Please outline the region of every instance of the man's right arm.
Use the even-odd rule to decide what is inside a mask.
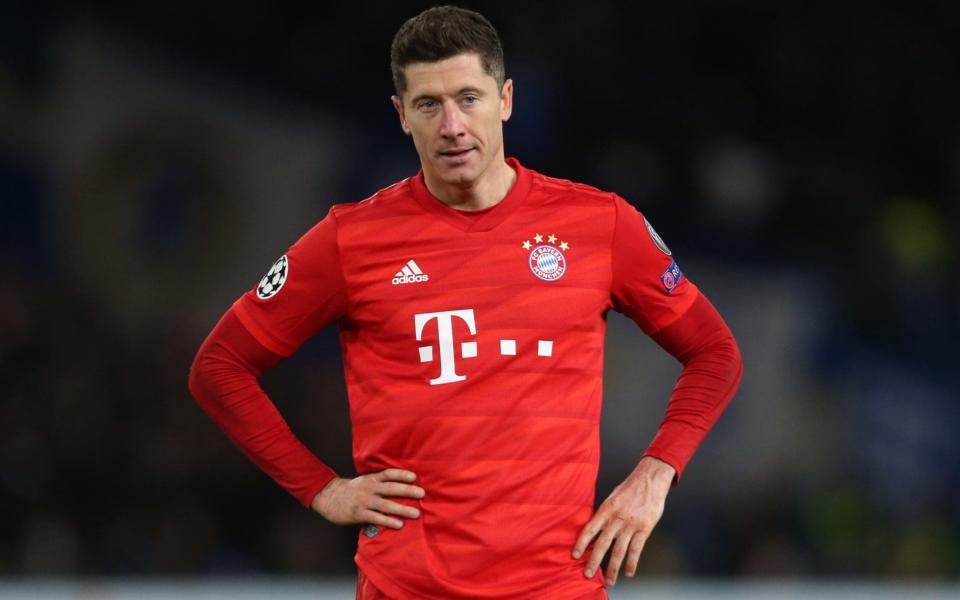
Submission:
[[[222,318],[199,349],[190,374],[190,389],[200,406],[250,459],[303,504],[337,524],[370,523],[391,527],[402,526],[399,520],[385,515],[416,518],[416,510],[391,501],[388,497],[422,498],[423,490],[410,484],[416,476],[408,471],[392,469],[343,480],[299,442],[257,381],[259,376],[293,353],[316,332],[348,315],[346,282],[340,267],[337,218],[333,210],[291,246],[256,287],[243,295]]]
[[[415,473],[393,468],[351,479],[341,478],[302,444],[292,432],[274,404],[259,385],[258,377],[278,364],[283,358],[264,347],[249,333],[231,309],[222,318],[201,346],[191,368],[189,386],[198,404],[254,463],[302,503],[335,524],[343,525],[368,523],[396,529],[402,527],[402,521],[394,517],[419,518],[419,510],[393,501],[390,497],[422,498],[425,490],[412,484],[416,477]]]
[[[308,508],[317,494],[336,477],[336,473],[302,445],[289,428],[277,409],[259,385],[258,377],[278,364],[283,358],[262,346],[246,329],[231,309],[225,314],[200,347],[190,372],[189,387],[196,401],[224,432],[254,463]]]

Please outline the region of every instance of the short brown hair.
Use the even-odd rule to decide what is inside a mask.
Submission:
[[[505,80],[503,52],[499,36],[490,22],[482,15],[474,11],[454,6],[447,5],[431,8],[406,21],[395,34],[391,47],[391,68],[394,85],[398,95],[403,95],[407,86],[404,70],[407,65],[419,62],[437,62],[464,53],[475,53],[479,55],[484,71],[496,79],[500,90]]]

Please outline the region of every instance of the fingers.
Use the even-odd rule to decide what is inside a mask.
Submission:
[[[579,559],[584,552],[591,541],[601,530],[601,520],[598,512],[583,528],[575,544],[572,555],[575,559]]]
[[[359,522],[371,524],[394,529],[401,529],[403,526],[403,522],[399,519],[388,516],[370,509],[365,509],[358,512]]]
[[[632,530],[624,529],[618,535],[609,559],[606,576],[606,583],[611,586],[615,584],[624,558],[631,540],[634,536]]]
[[[648,536],[647,533],[639,532],[633,536],[630,543],[625,565],[624,570],[624,574],[628,577],[632,577],[635,575],[640,556]]]
[[[408,506],[385,499],[381,499],[373,504],[372,509],[381,513],[400,516],[412,519],[419,518],[420,512],[417,508]]]
[[[387,469],[370,475],[376,480],[382,482],[387,481],[412,482],[416,480],[416,474],[407,470],[392,468]]]
[[[602,532],[594,545],[592,553],[588,561],[583,574],[588,578],[592,577],[599,567],[603,558],[617,534],[623,525],[622,519],[613,519],[608,521]]]
[[[596,538],[589,558],[584,569],[584,577],[591,578],[598,571],[605,555],[610,551],[610,555],[606,572],[606,581],[608,585],[615,585],[622,567],[624,575],[631,577],[635,575],[641,552],[652,528],[636,523],[631,525],[621,517],[608,517],[606,512],[599,511],[583,529],[574,547],[573,556],[577,560],[584,553],[592,540]]]
[[[384,482],[379,485],[376,493],[381,496],[388,497],[398,497],[420,499],[425,496],[425,490],[420,487],[401,483],[389,482]]]
[[[421,487],[409,484],[416,480],[416,473],[401,469],[391,468],[365,476],[374,483],[368,489],[368,495],[363,507],[358,514],[360,521],[399,530],[403,525],[403,521],[395,517],[413,519],[419,518],[421,512],[416,508],[392,501],[388,497],[421,499],[425,496],[425,490]]]

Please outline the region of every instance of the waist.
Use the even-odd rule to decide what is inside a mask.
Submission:
[[[516,504],[479,499],[461,503],[431,502],[424,499],[420,518],[406,521],[401,530],[382,529],[374,535],[360,534],[357,562],[363,570],[372,569],[375,581],[394,587],[383,591],[399,597],[450,598],[574,598],[603,586],[601,576],[587,581],[582,573],[587,557],[576,560],[571,557],[571,551],[580,530],[592,515],[592,505]],[[546,590],[567,589],[571,591],[550,595]]]

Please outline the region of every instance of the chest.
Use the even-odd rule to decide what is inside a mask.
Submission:
[[[607,307],[610,284],[610,235],[583,221],[535,212],[485,232],[462,232],[445,223],[411,220],[386,220],[349,233],[341,239],[341,260],[350,298],[350,320],[359,325],[376,325],[384,335],[405,333],[416,324],[416,315],[472,310],[475,321],[479,319],[496,328],[549,328],[570,325],[600,316]]]

